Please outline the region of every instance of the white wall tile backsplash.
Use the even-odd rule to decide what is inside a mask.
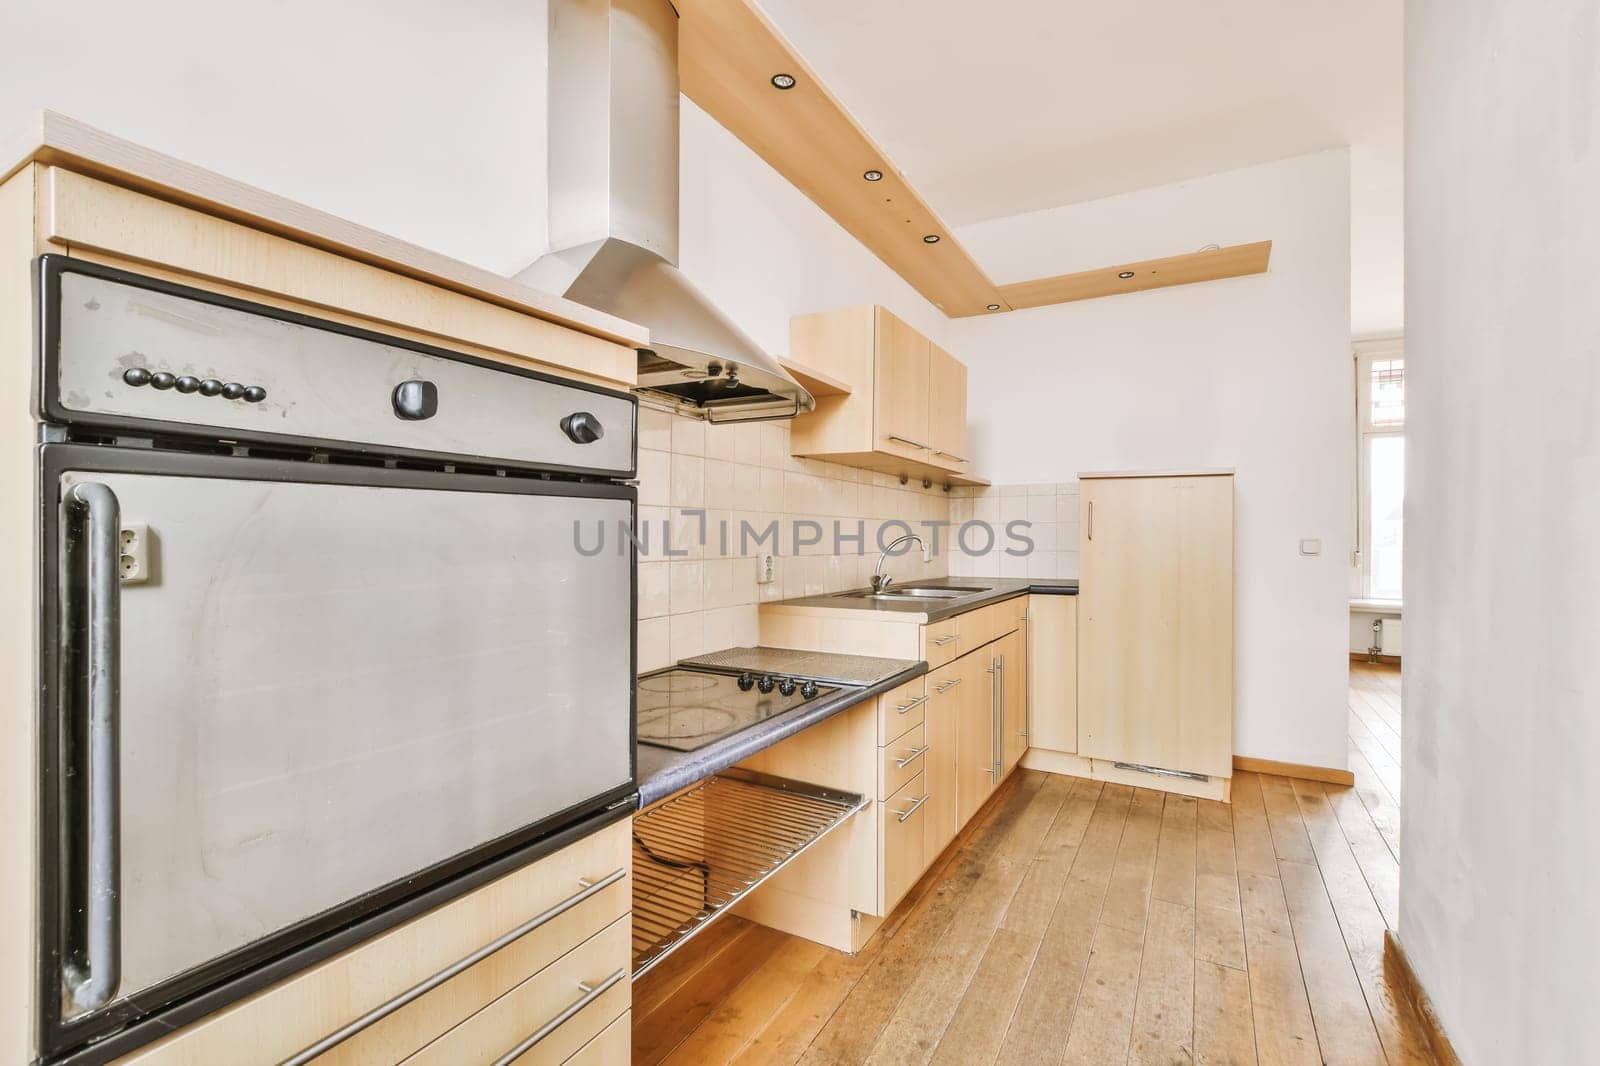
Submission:
[[[958,551],[950,556],[950,573],[954,576],[988,576],[1042,578],[1077,578],[1079,574],[1078,528],[1079,522],[1079,482],[1062,482],[954,488],[951,493],[951,522],[957,531],[967,522],[983,522],[994,528],[997,536],[989,551],[978,554]],[[1032,551],[1007,533],[1011,522],[1027,523],[1016,530],[1032,542]],[[973,549],[983,546],[976,530],[964,542]]]
[[[706,651],[758,642],[757,603],[866,586],[878,556],[877,537],[880,524],[899,520],[926,537],[930,531],[919,523],[951,521],[957,490],[923,489],[917,481],[902,486],[895,477],[789,455],[789,423],[775,422],[715,425],[641,405],[639,424],[640,545],[638,615],[639,669],[646,672]],[[942,577],[954,571],[945,530],[935,559],[925,564],[916,550],[891,558],[887,568],[901,581]],[[774,553],[775,581],[757,585],[757,555]],[[663,526],[671,522],[670,542],[663,543]],[[835,522],[846,539],[834,544]],[[796,531],[795,521],[816,523]],[[777,536],[762,539],[775,523]],[[850,539],[860,529],[861,544]]]

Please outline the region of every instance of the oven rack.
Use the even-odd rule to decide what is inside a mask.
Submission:
[[[633,820],[633,979],[660,963],[729,908],[867,805],[868,797],[746,771],[731,770],[712,777],[640,813]]]

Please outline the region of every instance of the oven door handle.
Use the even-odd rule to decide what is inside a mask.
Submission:
[[[84,743],[87,750],[87,778],[82,786],[84,795],[86,859],[81,898],[67,903],[83,912],[85,937],[81,957],[71,950],[64,952],[63,978],[74,1007],[85,1012],[103,1006],[113,998],[120,982],[120,882],[118,740],[120,689],[120,504],[114,492],[103,483],[85,482],[68,489],[62,507],[72,515],[82,514],[86,546],[85,604],[87,637],[82,672],[87,678],[87,717]],[[79,608],[71,599],[72,581],[64,581],[61,615],[67,637]]]

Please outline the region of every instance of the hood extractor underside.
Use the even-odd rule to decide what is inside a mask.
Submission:
[[[638,388],[651,396],[717,422],[785,418],[813,409],[814,398],[753,340],[714,306],[678,268],[679,175],[678,16],[667,0],[550,0],[548,138],[550,252],[518,275],[519,280],[649,328],[652,347],[639,350]]]

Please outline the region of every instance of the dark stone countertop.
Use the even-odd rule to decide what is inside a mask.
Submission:
[[[871,684],[860,687],[844,687],[828,696],[814,700],[693,751],[684,752],[642,744],[636,745],[639,806],[643,808],[833,716],[928,672],[924,661],[879,660],[899,667]]]
[[[974,577],[961,576],[910,582],[905,584],[939,587],[983,586],[985,591],[953,599],[917,602],[905,600],[878,600],[838,593],[784,600],[765,606],[821,608],[913,616],[923,623],[936,622],[993,603],[1027,594],[1077,595],[1078,581],[1073,579]]]

